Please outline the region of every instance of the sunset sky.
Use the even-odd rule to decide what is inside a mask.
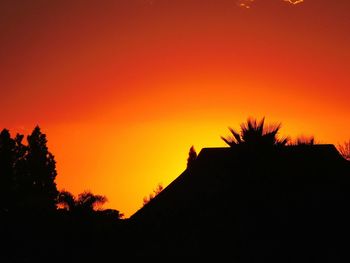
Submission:
[[[85,190],[106,195],[109,201],[104,207],[118,209],[128,217],[142,206],[142,200],[161,182],[165,187],[185,169],[189,149],[193,144],[198,153],[202,147],[221,147],[225,145],[219,136],[228,134],[228,126],[235,128],[249,116],[266,117],[267,122],[282,122],[281,136],[315,135],[316,142],[339,144],[350,138],[350,0],[307,0],[301,1],[269,0],[75,0],[1,0],[0,5],[0,128],[9,128],[13,135],[18,132],[28,135],[37,123],[48,136],[49,148],[56,158],[58,171],[57,186],[77,194]]]

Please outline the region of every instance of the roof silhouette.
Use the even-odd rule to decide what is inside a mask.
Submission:
[[[151,246],[144,247],[143,253],[147,255],[157,250],[167,255],[171,254],[184,255],[235,255],[240,262],[249,262],[260,261],[262,256],[270,261],[291,254],[290,248],[299,242],[294,252],[295,262],[299,256],[312,255],[321,261],[327,259],[315,252],[320,248],[338,250],[343,247],[333,240],[341,241],[344,233],[349,232],[348,222],[350,218],[347,211],[350,203],[350,162],[345,160],[333,145],[300,145],[297,146],[276,147],[259,151],[244,147],[230,148],[206,148],[202,149],[193,165],[187,169],[151,201],[129,218],[139,233]],[[332,253],[329,260],[334,260]]]

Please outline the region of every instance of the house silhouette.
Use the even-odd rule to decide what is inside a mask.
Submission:
[[[133,245],[137,248],[138,256],[191,256],[201,260],[210,257],[227,258],[235,262],[344,262],[344,258],[348,256],[349,231],[350,183],[350,162],[345,160],[333,145],[304,145],[280,147],[265,149],[253,149],[243,146],[228,148],[203,148],[195,162],[153,199],[129,218],[135,237]]]

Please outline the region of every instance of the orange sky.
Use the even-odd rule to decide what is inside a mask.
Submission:
[[[141,207],[143,197],[147,195],[161,182],[165,187],[185,169],[188,150],[192,144],[199,151],[202,147],[225,146],[219,136],[228,134],[227,126],[236,127],[249,116],[265,117],[270,122],[283,122],[282,134],[292,136],[314,134],[318,142],[338,144],[350,138],[350,79],[350,0],[306,0],[298,4],[282,0],[105,0],[49,0],[34,0],[28,1],[6,0],[0,2],[0,110],[0,123],[2,127],[28,134],[37,123],[48,136],[50,149],[56,157],[58,172],[57,182],[60,189],[64,188],[76,194],[86,189],[106,195],[109,201],[105,206],[117,209],[129,216]]]

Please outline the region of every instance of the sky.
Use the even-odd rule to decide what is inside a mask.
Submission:
[[[59,189],[64,189],[76,194],[86,190],[105,195],[109,201],[104,207],[117,209],[128,217],[142,207],[143,199],[159,184],[166,186],[184,171],[189,149],[193,144],[198,153],[203,147],[221,147],[226,146],[219,136],[229,135],[228,126],[236,128],[250,116],[258,118],[265,116],[268,123],[282,123],[281,135],[296,137],[302,135],[314,135],[317,142],[339,144],[350,138],[350,31],[350,1],[346,0],[241,0],[38,0],[0,0],[0,128],[8,128],[13,133],[29,134],[35,125],[39,125],[47,136],[50,151],[56,156],[58,174],[56,181]]]

